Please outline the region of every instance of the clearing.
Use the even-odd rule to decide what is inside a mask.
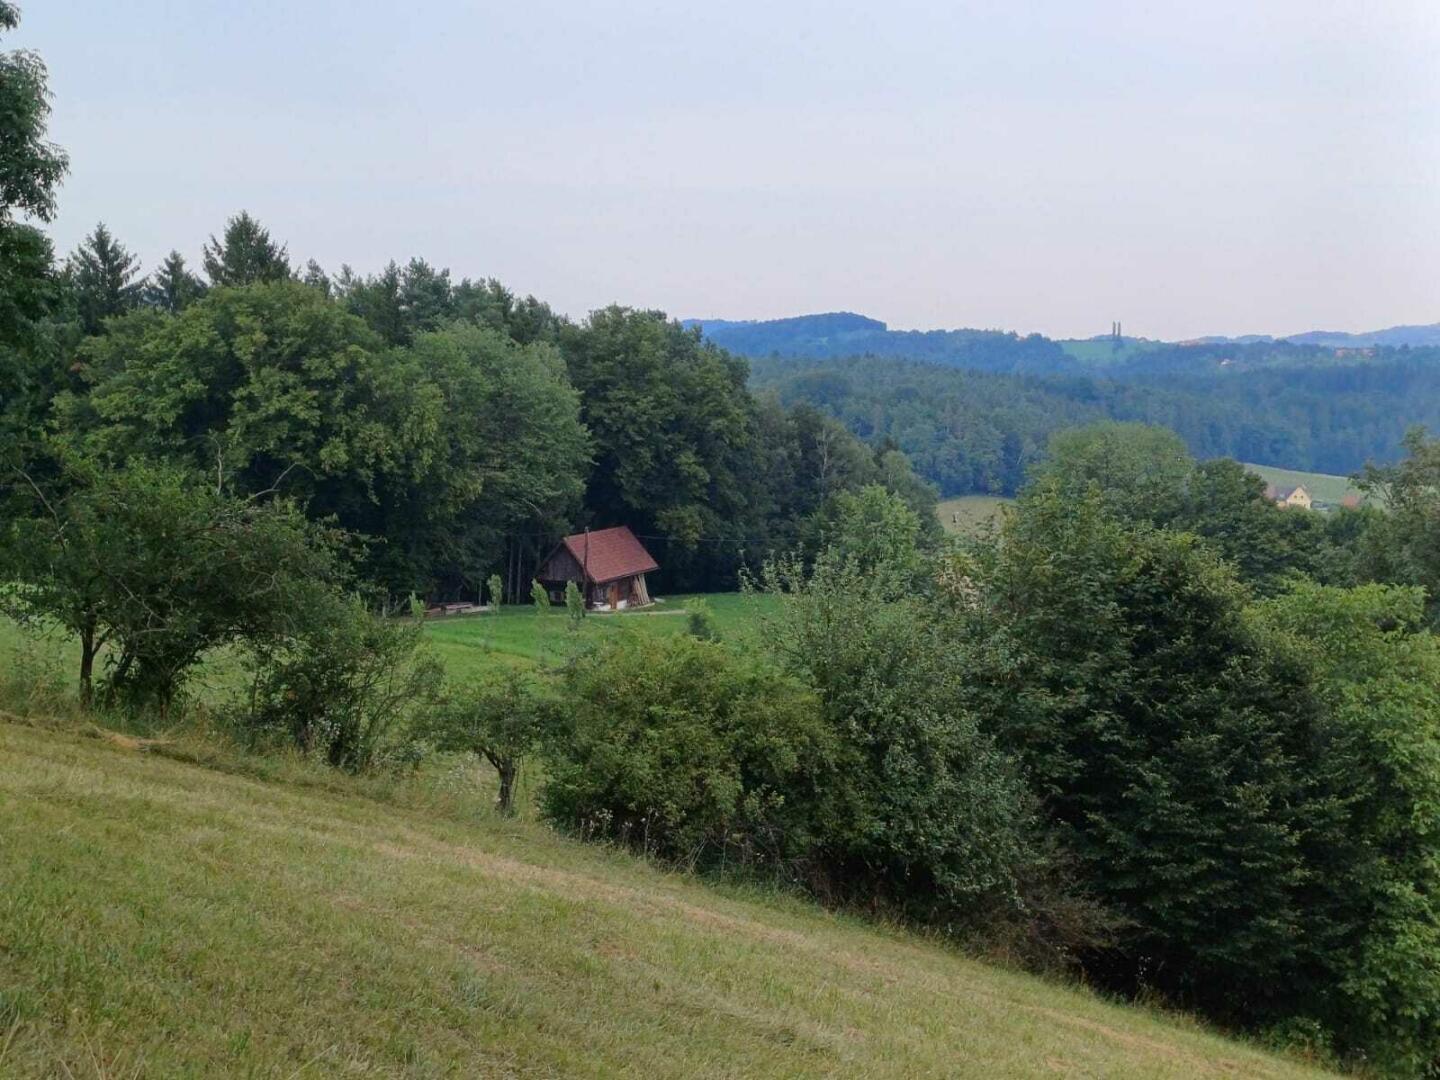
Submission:
[[[0,721],[0,1072],[7,1077],[250,1076],[259,1077],[618,1076],[1301,1077],[1320,1073],[1176,1020],[970,960],[914,935],[870,927],[786,897],[712,886],[623,854],[566,840],[531,821],[497,819],[469,804],[415,799],[295,764],[268,772],[239,758],[195,765],[184,742],[145,751],[129,741]]]
[[[992,524],[998,525],[1002,508],[1014,501],[1009,497],[989,495],[967,495],[939,501],[935,510],[946,531],[957,535],[974,536]]]
[[[1242,462],[1245,469],[1258,475],[1268,483],[1283,487],[1290,486],[1304,486],[1314,500],[1336,507],[1347,494],[1362,494],[1349,477],[1337,475],[1300,471]]]

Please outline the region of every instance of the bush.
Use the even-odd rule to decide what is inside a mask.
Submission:
[[[374,764],[384,752],[395,748],[392,737],[435,696],[440,676],[439,663],[424,649],[418,620],[386,620],[372,615],[358,599],[337,600],[322,614],[315,614],[305,634],[279,647],[258,653],[249,709],[242,720],[256,734],[282,734],[303,751],[321,756],[331,765],[358,771]]]
[[[963,703],[964,666],[923,601],[895,598],[894,575],[875,573],[844,550],[824,552],[808,575],[796,562],[772,564],[765,571],[764,585],[781,600],[781,614],[763,622],[763,642],[817,695],[827,731],[835,741],[836,770],[826,783],[817,856],[825,890],[841,900],[888,905],[932,924],[960,927],[1020,916],[1044,921],[1042,909],[1060,900],[1050,889],[1047,859],[1034,805],[1015,767]],[[908,554],[900,564],[907,569],[915,565]]]
[[[707,641],[718,641],[720,636],[713,612],[708,604],[702,598],[693,598],[684,605],[686,616],[687,633],[698,640]]]
[[[734,864],[755,868],[790,867],[810,850],[815,810],[821,796],[822,778],[831,776],[832,741],[819,718],[814,699],[803,688],[763,664],[714,644],[683,636],[659,640],[624,634],[578,660],[567,672],[564,697],[565,720],[551,748],[542,800],[544,813],[554,824],[587,836],[609,839],[660,857],[703,866]]]

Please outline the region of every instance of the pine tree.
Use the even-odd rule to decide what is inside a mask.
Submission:
[[[144,302],[149,306],[174,314],[178,313],[205,294],[206,286],[198,277],[189,271],[181,254],[173,249],[146,284],[144,290]]]
[[[318,289],[328,296],[332,295],[332,284],[329,276],[315,259],[309,259],[300,280],[305,284]]]
[[[139,260],[115,239],[104,224],[100,222],[69,258],[67,270],[73,288],[82,329],[89,335],[99,334],[106,319],[133,309],[141,303],[144,279],[136,280],[140,269]]]
[[[213,235],[204,247],[203,260],[205,272],[211,284],[217,286],[241,286],[262,282],[283,280],[291,276],[291,270],[287,250],[284,245],[277,245],[256,219],[244,211],[228,220],[222,239],[217,240]]]

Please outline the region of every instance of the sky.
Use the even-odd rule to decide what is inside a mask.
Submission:
[[[225,0],[22,0],[23,24],[4,44],[36,49],[48,64],[55,99],[51,135],[72,157],[52,235],[65,252],[101,219],[151,268],[173,247],[197,262],[203,240],[242,207],[259,217],[297,260],[370,272],[417,254],[459,276],[495,277],[576,317],[613,301],[687,317],[772,318],[819,311],[856,310],[900,328],[985,327],[1072,337],[1106,333],[1117,318],[1128,333],[1154,337],[1365,329],[1440,321],[1440,11],[1434,0],[993,0],[641,2],[637,0],[410,0]]]

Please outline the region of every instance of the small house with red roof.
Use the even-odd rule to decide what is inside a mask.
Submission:
[[[557,602],[562,601],[566,584],[573,581],[581,588],[587,606],[617,609],[651,604],[645,574],[659,569],[658,564],[627,526],[619,526],[567,536],[541,564],[535,576]]]

